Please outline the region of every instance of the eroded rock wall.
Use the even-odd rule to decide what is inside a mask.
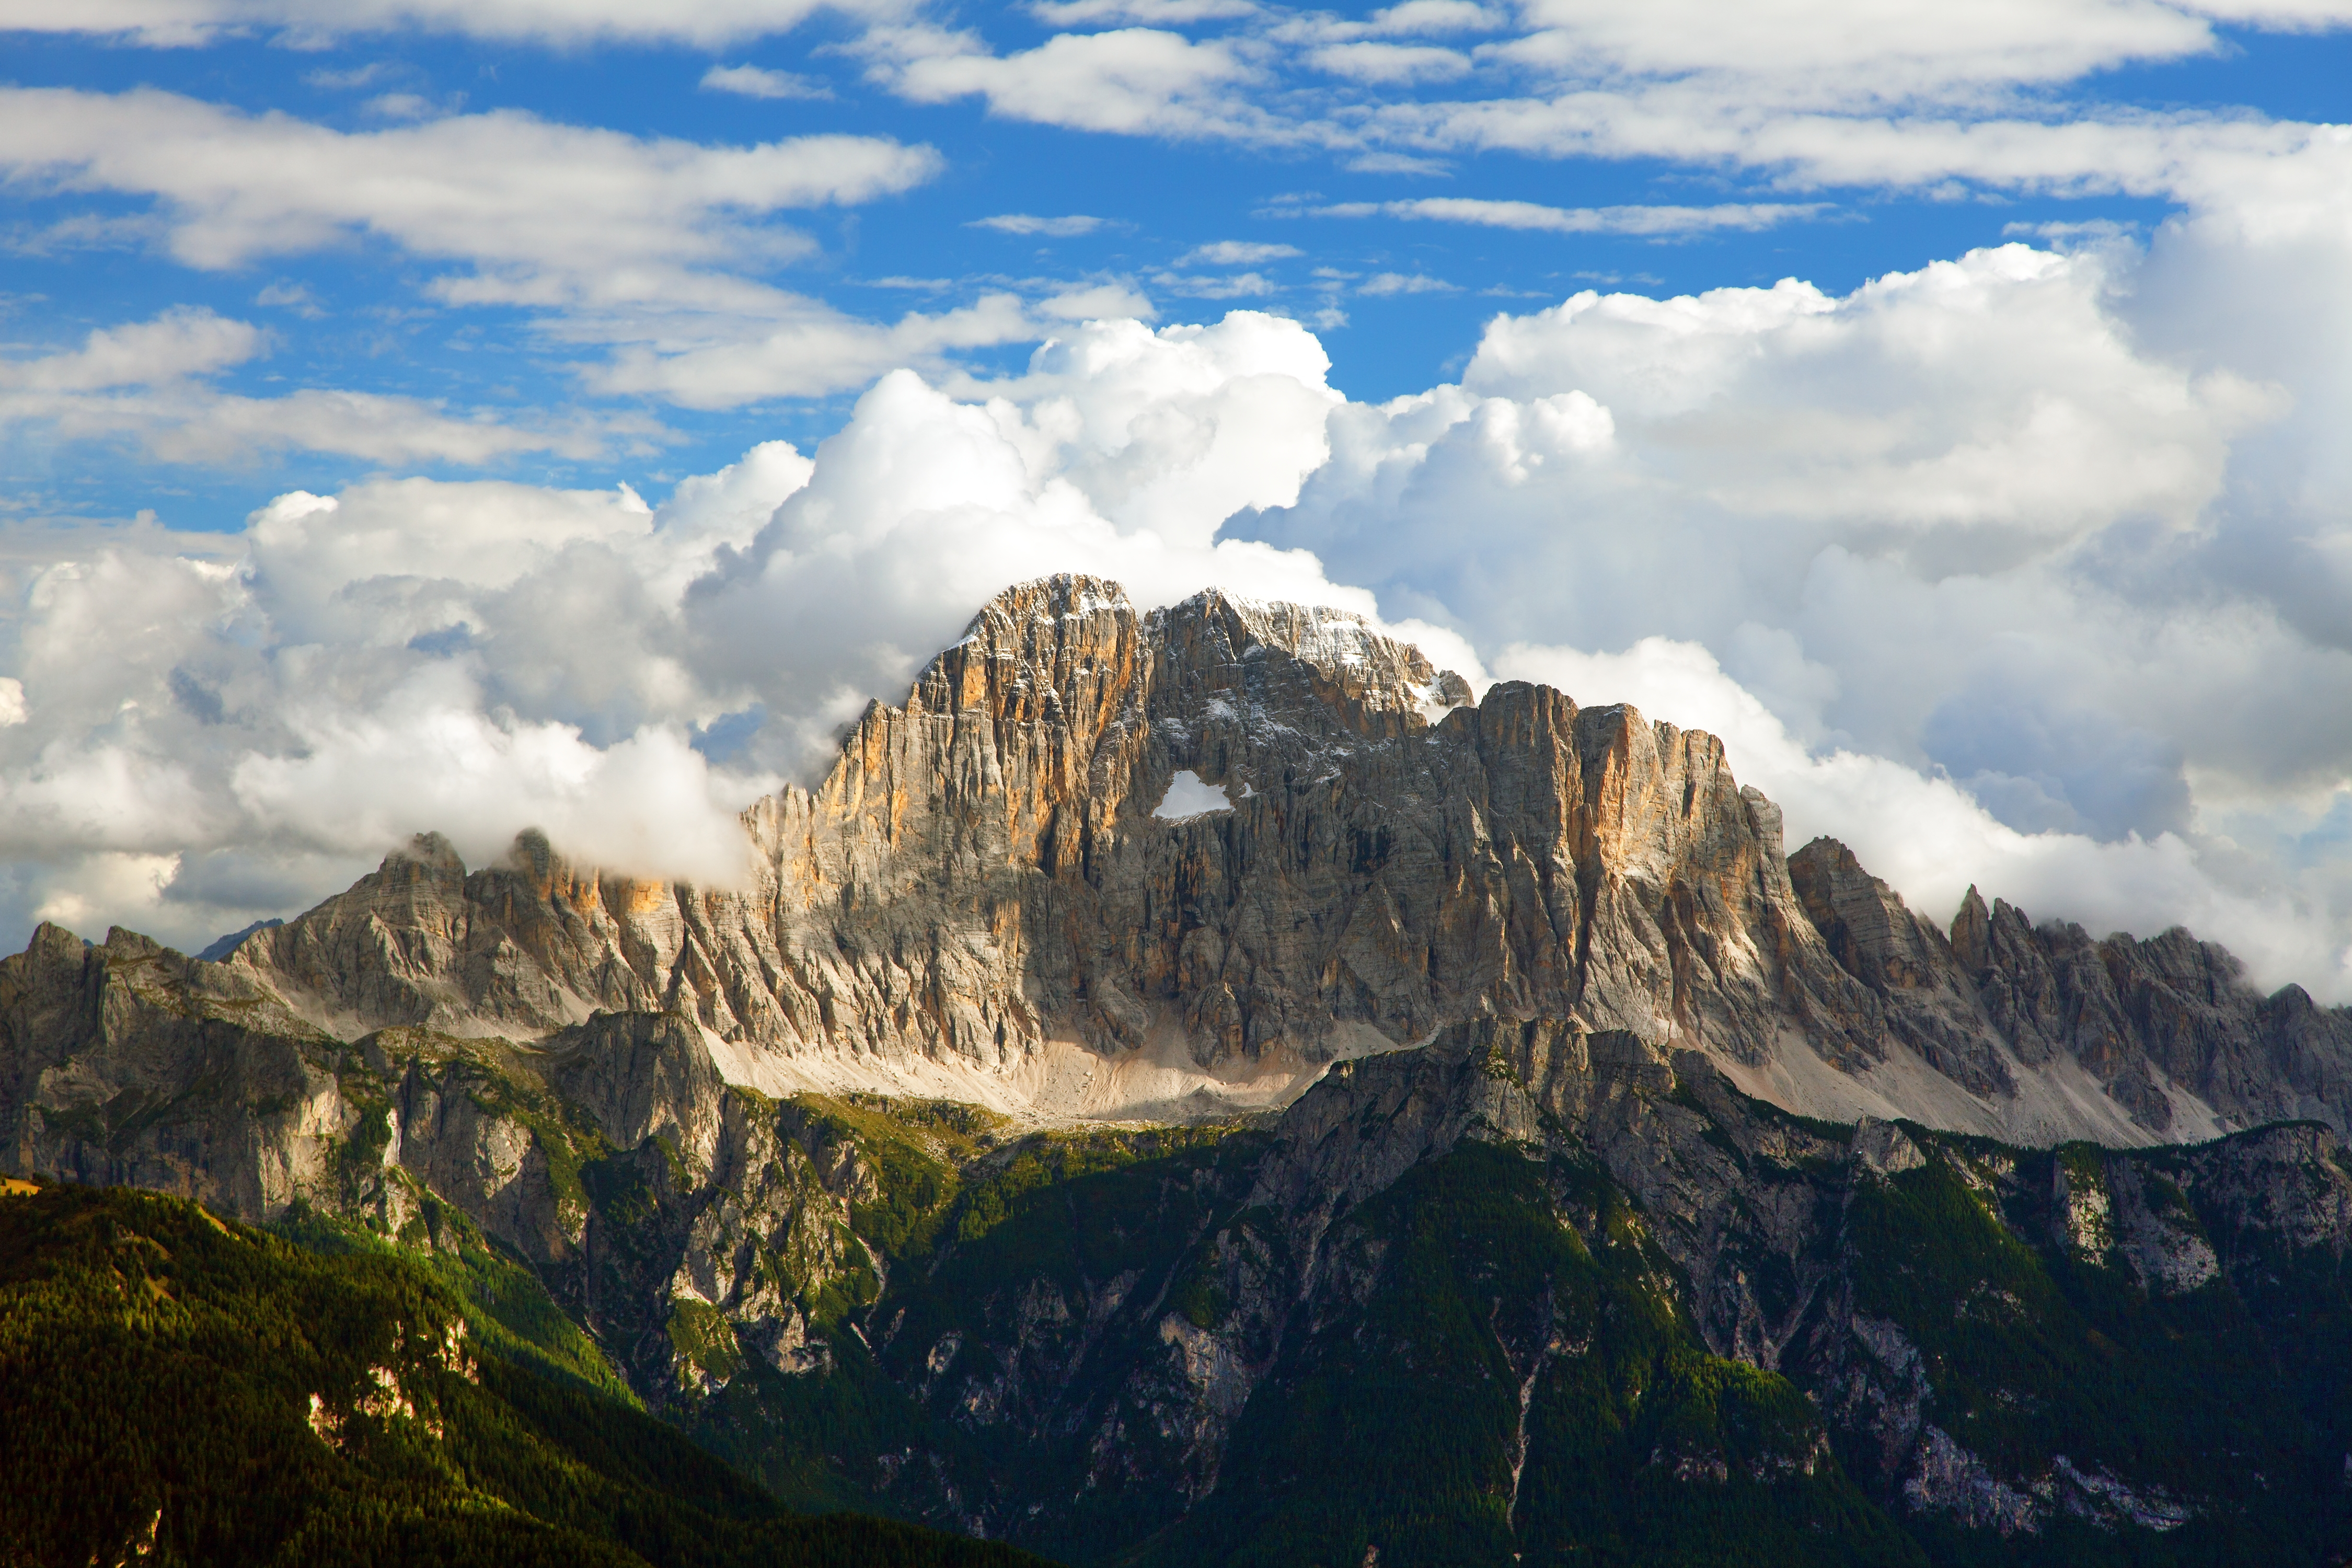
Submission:
[[[757,855],[747,891],[637,883],[582,870],[528,836],[506,865],[467,872],[442,841],[424,837],[342,897],[244,943],[229,961],[329,1031],[347,1037],[392,1024],[530,1038],[605,1010],[680,1010],[758,1058],[945,1062],[1003,1072],[1056,1038],[1107,1054],[1174,1047],[1212,1073],[1275,1058],[1301,1070],[1480,1014],[1562,1016],[1760,1061],[1796,1026],[1832,1063],[1873,1060],[1886,1037],[1869,994],[1832,959],[1790,889],[1771,804],[1736,784],[1718,741],[1615,707],[1583,709],[1557,690],[1507,682],[1471,707],[1463,683],[1349,616],[1209,595],[1139,616],[1112,584],[1065,577],[1007,591],[927,668],[901,706],[869,709],[821,786],[781,791],[746,814]],[[1180,768],[1224,791],[1232,808],[1171,823],[1152,814]]]
[[[925,669],[899,706],[871,705],[816,788],[785,788],[745,813],[751,859],[738,889],[641,882],[572,865],[532,834],[501,865],[468,870],[443,840],[424,836],[345,894],[236,948],[218,980],[340,1041],[389,1027],[532,1042],[607,1013],[677,1012],[709,1032],[723,1075],[772,1090],[900,1084],[1042,1115],[1195,1115],[1280,1102],[1331,1061],[1410,1043],[1466,1019],[1549,1017],[1710,1056],[1751,1092],[1811,1115],[1896,1117],[2038,1143],[2080,1135],[2112,1143],[2200,1137],[2293,1115],[2352,1126],[2352,1014],[2247,988],[2226,953],[2185,934],[2099,940],[1972,897],[1947,933],[1826,839],[1786,857],[1778,808],[1738,780],[1715,737],[1524,682],[1497,684],[1474,705],[1463,682],[1348,615],[1208,595],[1143,615],[1109,582],[1062,576],[1008,589]],[[1180,770],[1223,791],[1229,807],[1172,821],[1155,814]]]

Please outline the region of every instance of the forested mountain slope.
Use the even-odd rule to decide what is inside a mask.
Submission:
[[[1009,1549],[873,1519],[799,1517],[617,1394],[550,1370],[545,1352],[508,1331],[469,1332],[466,1300],[414,1261],[370,1249],[330,1258],[221,1220],[187,1201],[131,1192],[56,1186],[0,1196],[0,1563],[27,1568],[136,1562],[173,1564],[448,1564],[846,1568],[1013,1568],[1034,1560]]]

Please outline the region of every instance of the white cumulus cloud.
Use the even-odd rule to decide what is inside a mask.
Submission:
[[[1329,583],[1311,555],[1216,537],[1234,510],[1287,503],[1327,454],[1323,424],[1338,403],[1317,341],[1296,323],[1240,312],[1215,325],[1158,331],[1120,319],[1066,328],[1015,381],[949,392],[903,370],[882,377],[813,458],[772,442],[649,508],[631,489],[563,490],[509,482],[378,479],[328,495],[289,491],[258,510],[222,557],[152,527],[57,531],[18,542],[0,721],[0,889],[18,921],[123,921],[187,945],[331,891],[412,831],[440,829],[478,862],[535,826],[568,852],[627,871],[724,883],[742,873],[738,808],[823,755],[835,727],[871,694],[896,696],[916,667],[1008,581],[1073,567],[1113,574],[1153,604],[1220,582],[1270,595],[1372,607],[1369,595]],[[198,330],[183,360],[207,364]]]
[[[921,27],[872,30],[864,44],[872,78],[916,102],[941,102],[980,96],[997,115],[1087,131],[1183,136],[1271,133],[1279,121],[1250,104],[1239,90],[1263,75],[1234,45],[1223,40],[1198,41],[1162,28],[1129,26],[1103,32],[1058,34],[1035,49],[996,55],[973,35]]]

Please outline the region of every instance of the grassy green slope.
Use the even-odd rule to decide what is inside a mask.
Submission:
[[[407,1238],[398,1243],[354,1220],[323,1215],[304,1205],[269,1229],[308,1249],[333,1257],[360,1255],[406,1258],[447,1286],[465,1306],[469,1339],[476,1349],[556,1381],[575,1384],[636,1409],[643,1404],[591,1337],[551,1300],[529,1264],[487,1236],[463,1213],[420,1186],[415,1191],[419,1217]]]
[[[1008,1549],[871,1519],[793,1516],[752,1483],[661,1425],[574,1377],[558,1381],[488,1353],[489,1336],[457,1337],[467,1303],[432,1271],[404,1258],[362,1250],[331,1257],[217,1219],[188,1202],[133,1192],[58,1186],[0,1202],[0,1563],[10,1568],[140,1561],[168,1563],[845,1565],[1012,1565],[1037,1561]]]

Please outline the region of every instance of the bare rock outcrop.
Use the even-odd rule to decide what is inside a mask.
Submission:
[[[544,1046],[605,1016],[675,1014],[698,1031],[720,1076],[772,1092],[862,1087],[945,1095],[1039,1116],[1194,1115],[1282,1102],[1334,1061],[1412,1044],[1468,1020],[1551,1018],[1594,1037],[1622,1031],[1658,1053],[1701,1051],[1746,1091],[1810,1115],[1895,1118],[2031,1142],[2178,1141],[2294,1116],[2352,1127],[2352,1016],[2293,989],[2260,997],[2224,952],[2176,931],[2145,942],[2044,925],[1971,894],[1948,932],[1916,913],[1832,839],[1785,855],[1779,809],[1737,780],[1717,738],[1525,682],[1502,682],[1473,704],[1466,684],[1348,614],[1210,594],[1143,614],[1112,583],[1066,575],[1007,589],[922,671],[899,706],[870,705],[815,788],[786,787],[745,812],[751,859],[740,887],[643,882],[575,865],[531,833],[499,865],[470,869],[429,833],[308,914],[247,936],[219,967],[169,961],[287,1037],[348,1042],[387,1027]],[[56,1001],[20,1005],[0,1098],[0,1135],[21,1137],[19,1101],[88,1106],[58,1031],[35,1016]],[[1155,814],[1180,771],[1221,792],[1228,806],[1171,820]]]
[[[1838,964],[1791,888],[1771,803],[1738,784],[1715,738],[1524,683],[1505,683],[1472,707],[1464,683],[1346,615],[1208,595],[1140,616],[1112,584],[1062,577],[1007,591],[924,671],[900,707],[870,707],[818,788],[783,790],[746,813],[756,858],[748,891],[631,882],[571,866],[532,835],[500,866],[467,872],[443,841],[424,837],[346,894],[241,944],[229,962],[333,1034],[404,1024],[454,1033],[538,1037],[603,1011],[677,1010],[738,1049],[726,1062],[741,1078],[791,1088],[797,1069],[945,1070],[978,1083],[1015,1071],[1056,1040],[1108,1058],[1167,1058],[1199,1074],[1302,1081],[1325,1061],[1412,1041],[1464,1016],[1570,1016],[1763,1068],[1800,1037],[1835,1072],[1881,1060],[1892,1034],[1872,992]],[[1171,823],[1152,814],[1180,768],[1224,791],[1232,808]]]

